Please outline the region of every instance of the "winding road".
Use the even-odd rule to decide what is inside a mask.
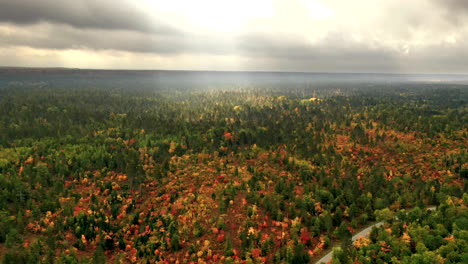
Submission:
[[[351,237],[353,242],[360,238],[361,237],[368,237],[373,227],[379,227],[383,225],[383,222],[378,222],[367,227],[358,233]],[[329,253],[324,256],[316,262],[314,264],[327,263],[332,260],[333,252],[333,248],[332,248]],[[432,207],[427,207],[428,210],[434,210],[437,208],[434,206],[430,206]]]

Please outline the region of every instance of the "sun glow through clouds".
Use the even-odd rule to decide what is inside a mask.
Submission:
[[[237,30],[250,20],[254,18],[262,18],[274,16],[274,10],[271,1],[263,0],[258,0],[254,1],[244,0],[231,1],[227,0],[200,0],[196,1],[190,0],[173,0],[171,1],[157,0],[148,2],[155,10],[173,15],[180,16],[180,19],[191,26],[222,32],[228,32]]]
[[[309,9],[310,16],[315,19],[321,20],[323,19],[327,19],[331,18],[335,16],[335,13],[329,7],[322,3],[318,1],[310,0],[301,0],[300,2],[307,8]]]

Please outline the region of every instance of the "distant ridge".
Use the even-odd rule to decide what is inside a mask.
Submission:
[[[379,75],[398,76],[403,75],[414,76],[423,76],[427,75],[436,76],[468,76],[468,74],[454,73],[402,73],[394,72],[396,73],[376,72],[331,72],[309,71],[266,71],[257,70],[253,71],[245,70],[247,71],[237,70],[197,70],[175,69],[103,69],[81,68],[53,67],[31,67],[9,66],[0,66],[0,72],[60,72],[64,71],[71,72],[75,71],[84,72],[127,72],[140,73],[173,72],[216,73],[214,72],[225,73],[268,73],[301,74],[313,74],[334,75],[338,75],[342,74],[347,75]]]
[[[22,67],[0,66],[0,77],[7,78],[14,76],[22,80],[22,75],[40,76],[45,78],[59,76],[64,76],[84,78],[91,77],[107,77],[126,76],[131,77],[146,76],[155,80],[159,80],[163,79],[175,82],[181,79],[192,82],[220,82],[227,81],[233,83],[245,82],[246,81],[256,83],[257,81],[273,83],[292,83],[296,82],[311,83],[328,83],[333,82],[348,83],[405,83],[409,82],[426,83],[443,83],[460,84],[464,85],[468,84],[468,75],[464,74],[430,74],[398,73],[379,73],[325,72],[293,72],[271,71],[223,71],[201,70],[160,70],[138,69],[134,70],[130,69],[90,69],[55,67],[40,68],[30,67]]]

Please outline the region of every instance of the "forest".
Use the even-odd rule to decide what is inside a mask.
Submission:
[[[81,85],[62,87],[41,82],[1,82],[0,89],[0,263],[313,263],[332,249],[334,263],[468,263],[468,198],[466,181],[468,177],[468,86],[439,83],[400,82],[375,84],[355,83],[335,83],[298,86],[290,88],[267,86],[178,89],[143,86],[130,82],[123,85]],[[353,242],[349,238],[363,228],[377,221],[384,221],[384,225],[373,229],[370,235]],[[425,210],[433,205],[436,210]]]

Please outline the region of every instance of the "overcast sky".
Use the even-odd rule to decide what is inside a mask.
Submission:
[[[11,66],[146,69],[228,70],[346,72],[462,73],[468,73],[468,0],[125,0],[0,0],[0,65]]]

